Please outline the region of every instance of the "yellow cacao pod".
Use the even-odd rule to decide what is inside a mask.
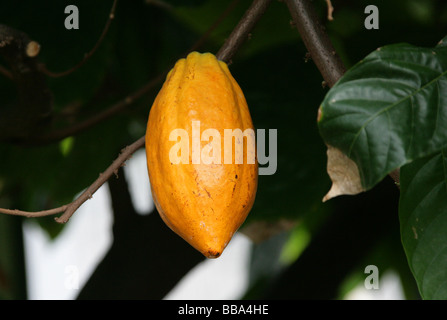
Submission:
[[[220,256],[234,234],[245,220],[254,202],[257,188],[258,172],[254,130],[247,103],[241,89],[229,71],[228,66],[210,53],[191,52],[185,59],[180,59],[169,73],[151,108],[148,121],[145,141],[148,170],[153,200],[162,219],[171,229],[208,258],[216,258]]]

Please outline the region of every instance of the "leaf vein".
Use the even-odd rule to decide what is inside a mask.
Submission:
[[[386,112],[391,109],[408,99],[414,96],[419,93],[423,90],[437,81],[446,74],[447,74],[447,70],[446,70],[429,82],[409,95],[404,97],[401,99],[393,103],[389,106],[379,111],[372,115],[371,116],[361,127],[356,134],[350,146],[348,156],[350,156],[354,145],[361,131],[362,130],[368,126],[371,122],[384,112]]]

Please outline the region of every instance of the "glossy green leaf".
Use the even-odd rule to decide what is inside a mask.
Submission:
[[[322,116],[319,123],[320,132],[326,143],[339,149],[355,161],[358,167],[363,187],[369,190],[392,171],[414,160],[438,151],[447,143],[447,97],[444,93],[447,89],[447,47],[424,48],[405,44],[397,44],[379,48],[349,70],[327,94],[322,104]]]
[[[401,168],[401,192],[399,210],[402,240],[407,256],[410,267],[417,282],[421,295],[425,299],[447,299],[447,271],[446,267],[447,257],[447,148],[433,155],[416,161]]]

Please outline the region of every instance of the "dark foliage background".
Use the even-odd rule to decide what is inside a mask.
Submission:
[[[337,299],[348,289],[347,280],[363,281],[365,265],[376,264],[382,273],[393,268],[401,278],[408,299],[419,299],[400,241],[397,208],[399,193],[391,179],[387,179],[370,191],[355,197],[341,197],[324,204],[320,201],[331,185],[326,170],[326,148],[319,135],[316,123],[317,109],[328,89],[322,86],[322,78],[312,61],[306,58],[306,50],[283,2],[273,1],[247,41],[232,59],[230,69],[244,91],[256,128],[278,129],[278,171],[272,176],[260,176],[258,193],[254,207],[244,227],[258,221],[267,221],[270,225],[285,219],[297,222],[297,228],[284,231],[255,245],[252,256],[250,288],[244,298],[272,298]],[[100,112],[136,90],[172,66],[178,58],[182,57],[232,3],[232,9],[197,50],[216,53],[251,2],[247,0],[143,1],[119,1],[111,27],[103,43],[87,63],[70,75],[59,78],[45,77],[45,84],[52,94],[52,123],[38,134],[71,126]],[[0,207],[37,211],[59,206],[72,201],[73,196],[88,186],[115,158],[121,149],[144,134],[148,113],[154,97],[161,86],[161,81],[152,90],[119,113],[75,135],[47,143],[26,145],[0,137]],[[202,257],[168,229],[156,214],[141,216],[134,213],[125,179],[111,178],[109,187],[112,195],[114,241],[110,250],[80,294],[79,299],[161,299]],[[434,46],[445,34],[447,23],[447,2],[431,0],[398,0],[394,1],[334,0],[334,21],[326,21],[326,2],[313,0],[314,4],[326,26],[335,48],[348,68],[378,47],[391,43],[406,42],[421,46]],[[45,1],[0,1],[0,22],[23,32],[42,46],[38,58],[51,71],[64,71],[77,63],[96,43],[106,22],[112,1],[80,1],[49,0]],[[2,215],[0,219],[0,299],[26,299],[25,269],[33,267],[24,265],[21,218]],[[8,108],[18,108],[16,85],[7,77],[0,74],[0,125],[13,122],[15,127],[22,128],[21,117],[8,118]],[[305,249],[289,264],[280,266],[279,253],[304,228],[311,235],[310,242],[294,244]],[[363,23],[365,18],[364,7],[374,3],[380,10],[380,30],[365,30]],[[80,30],[66,30],[64,8],[70,4],[77,5],[80,13]],[[63,227],[49,217],[34,220],[56,239]],[[20,106],[28,115],[37,105]],[[9,63],[0,57],[0,64],[7,68]]]

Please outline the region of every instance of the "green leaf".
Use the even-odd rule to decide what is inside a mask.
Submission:
[[[424,48],[405,44],[397,44],[383,47],[372,53],[349,70],[327,94],[322,104],[322,116],[319,122],[320,133],[326,143],[341,150],[357,164],[364,189],[370,189],[392,171],[414,160],[438,151],[447,143],[447,97],[443,94],[447,89],[447,47]]]
[[[399,208],[399,213],[401,228],[402,241],[408,260],[411,269],[417,282],[421,295],[425,299],[447,299],[447,293],[447,231],[447,148],[433,155],[416,161],[401,168],[401,192]]]

